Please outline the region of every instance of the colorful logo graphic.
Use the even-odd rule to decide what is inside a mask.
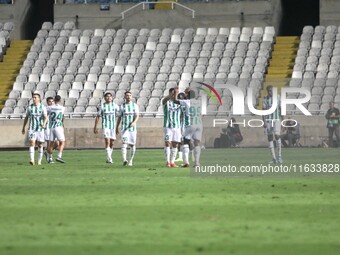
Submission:
[[[214,104],[218,104],[217,103],[216,97],[218,100],[220,105],[222,105],[222,101],[220,96],[216,90],[210,85],[202,82],[197,82],[197,83],[202,85],[203,86],[198,89],[203,91],[213,100]],[[205,88],[206,86],[208,88]],[[204,85],[205,87],[203,87]]]

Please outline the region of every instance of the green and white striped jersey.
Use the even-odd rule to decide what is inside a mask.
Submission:
[[[280,104],[281,106],[280,100],[280,96],[277,96],[277,109],[271,114],[263,116],[265,117],[265,120],[280,120],[281,118],[281,109]],[[263,109],[270,109],[272,107],[273,101],[273,97],[271,96],[270,98],[268,95],[264,97],[263,104]]]
[[[63,117],[65,109],[65,107],[61,105],[57,104],[53,104],[55,105],[48,106],[47,109],[49,120],[49,128],[54,128],[58,127],[63,126]]]
[[[41,131],[43,130],[42,126],[43,126],[44,119],[44,115],[47,115],[47,112],[45,106],[41,103],[37,105],[32,104],[27,107],[26,113],[29,118],[29,125],[28,130],[33,131]]]
[[[190,126],[190,100],[186,99],[184,100],[179,100],[180,103],[182,108],[182,126],[185,128],[189,126]]]
[[[101,105],[98,112],[98,115],[100,115],[102,119],[102,128],[105,129],[105,128],[109,129],[113,129],[115,128],[116,120],[116,115],[118,110],[119,110],[117,105],[113,102],[107,103],[105,102],[101,104]]]
[[[134,121],[135,117],[135,115],[139,114],[139,108],[137,104],[133,102],[128,103],[130,104],[124,103],[120,106],[120,111],[119,113],[122,119],[122,131],[126,130],[131,131],[135,131],[136,129],[136,125],[133,127],[129,127],[132,122]]]
[[[182,109],[180,104],[179,102],[175,102],[171,100],[169,100],[163,105],[164,117],[164,125],[162,125],[166,128],[181,128],[181,113]]]

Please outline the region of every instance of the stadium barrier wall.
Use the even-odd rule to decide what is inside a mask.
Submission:
[[[336,0],[320,0],[320,25],[328,26],[329,25],[333,25],[340,26],[340,11],[339,13],[340,7],[340,1]]]
[[[201,3],[185,3],[185,6],[195,10],[195,17],[193,20],[190,13],[180,8],[173,10],[148,10],[142,11],[141,8],[136,8],[127,13],[124,20],[120,17],[122,12],[135,5],[135,3],[111,4],[109,10],[101,11],[99,4],[55,4],[54,9],[54,20],[64,22],[71,20],[76,22],[76,15],[78,16],[77,20],[78,28],[83,29],[108,28],[160,28],[168,27],[172,28],[181,27],[205,27],[260,26],[274,26],[278,32],[282,15],[281,0],[275,0],[270,1],[264,0],[255,1],[251,0],[243,1],[227,1],[224,3],[217,2]]]
[[[15,3],[13,4],[4,4],[0,6],[0,22],[4,24],[4,23],[9,22],[13,22],[15,26],[15,28],[11,33],[11,39],[16,39],[16,40],[25,38],[25,31],[24,31],[26,19],[30,12],[32,4],[31,4],[30,0],[21,0],[19,1],[15,1]]]
[[[98,135],[93,134],[94,119],[65,119],[66,148],[103,148],[103,138],[100,130]],[[327,138],[328,134],[325,117],[322,115],[309,117],[299,115],[291,117],[300,122],[301,126],[300,130],[301,134],[300,142],[304,146],[319,146],[323,140]],[[163,147],[163,118],[142,117],[138,123],[137,146],[141,148],[159,148]],[[21,134],[23,120],[19,119],[0,119],[0,148],[27,147],[27,137]],[[241,144],[241,147],[267,147],[267,141],[263,128],[252,128],[247,125],[248,121],[252,119],[262,119],[258,117],[245,117],[235,116],[236,120],[240,122],[246,121],[246,127],[239,125],[244,139]],[[213,119],[230,119],[230,117],[219,116],[217,117],[204,117],[204,124],[205,125],[202,144],[206,147],[213,147],[215,138],[219,138],[223,128],[228,127],[225,125],[220,125],[216,127],[212,127]],[[114,146],[119,148],[120,141]],[[118,135],[118,142],[120,138]]]

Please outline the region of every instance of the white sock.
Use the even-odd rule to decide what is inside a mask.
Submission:
[[[183,153],[184,152],[180,151],[178,153],[178,158],[181,159],[183,158]]]
[[[58,151],[58,157],[61,158],[62,158],[62,152]]]
[[[194,149],[193,149],[189,152],[191,152],[191,158],[194,163],[195,161]]]
[[[269,148],[273,159],[276,159],[274,145],[273,141],[270,141],[269,144]]]
[[[38,157],[38,161],[41,161],[43,157],[44,152],[44,148],[42,147],[38,147],[38,151],[39,153]]]
[[[171,151],[170,153],[170,147],[164,147],[164,153],[166,162],[170,162],[170,155]]]
[[[122,157],[123,161],[126,161],[127,149],[127,144],[122,144],[121,153],[122,153]]]
[[[29,149],[30,161],[34,161],[34,157],[35,149],[33,146],[30,146]]]
[[[278,157],[281,158],[281,154],[282,148],[281,138],[280,137],[277,141],[278,149]]]
[[[136,146],[131,146],[130,149],[130,162],[132,162],[135,154],[136,148]]]
[[[107,160],[110,161],[111,159],[111,154],[112,152],[110,147],[107,147],[106,150]]]
[[[188,164],[189,162],[189,153],[190,151],[189,146],[188,144],[184,144],[183,147],[183,162],[184,164]]]
[[[176,158],[178,149],[176,148],[172,148],[171,150],[171,154],[170,163],[174,163]]]
[[[196,147],[195,145],[194,150],[195,164],[199,164],[200,158],[201,149],[200,145],[197,146]]]

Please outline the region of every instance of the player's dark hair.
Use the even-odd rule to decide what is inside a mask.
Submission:
[[[112,93],[108,91],[109,92],[105,92],[104,94],[104,97],[108,96],[106,95],[111,95],[112,97]]]
[[[274,88],[272,87],[274,86],[270,85],[266,87],[267,92],[268,90]]]
[[[56,103],[61,101],[61,96],[60,95],[56,95],[54,99],[54,100]]]
[[[129,94],[133,95],[132,94],[130,90],[127,90],[124,94],[124,95]]]
[[[53,97],[47,97],[46,100],[47,103],[49,100],[54,100]]]
[[[179,93],[177,97],[179,97],[177,98],[182,100],[186,98],[186,97],[185,93],[181,92],[182,93]]]
[[[187,95],[187,98],[189,99],[193,99],[197,96],[196,95],[194,90],[190,90]]]

